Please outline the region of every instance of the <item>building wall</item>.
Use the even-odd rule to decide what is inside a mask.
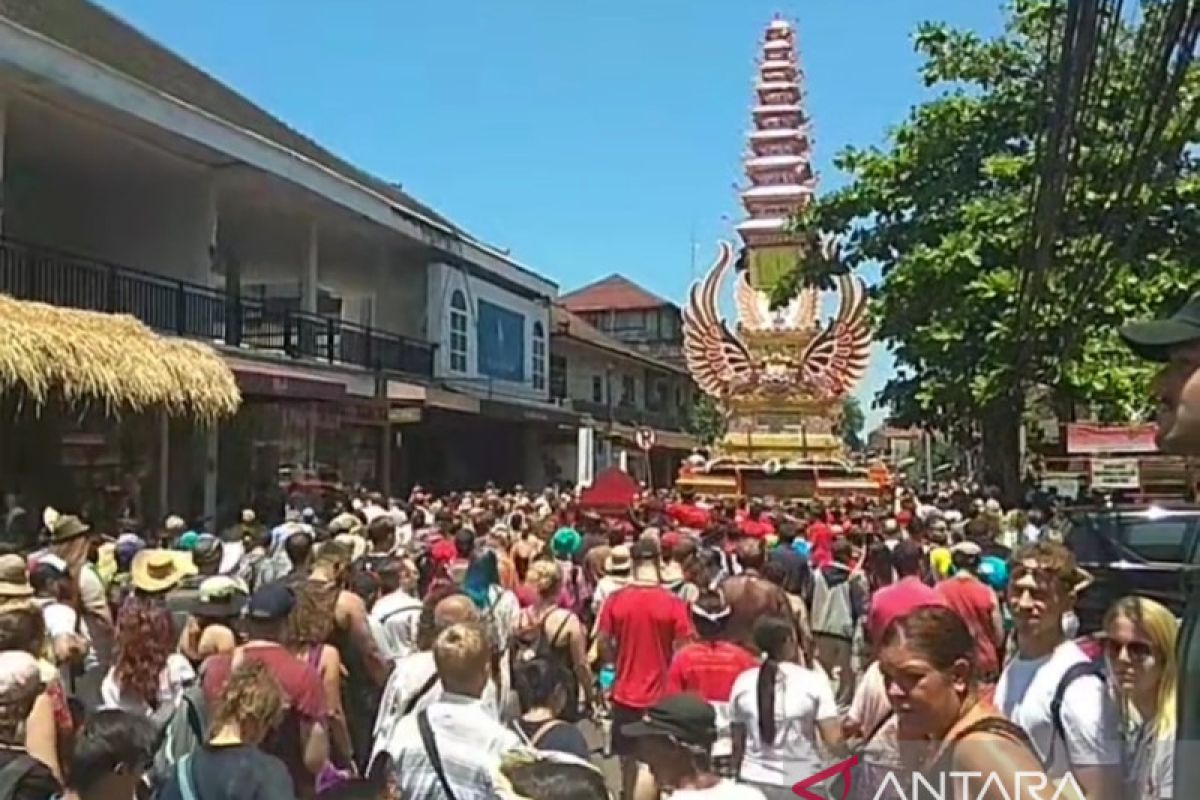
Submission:
[[[446,264],[434,263],[429,266],[427,275],[426,338],[438,345],[434,376],[478,393],[546,400],[548,396],[550,329],[548,301],[536,301],[517,295]],[[478,341],[479,304],[480,300],[522,316],[523,380],[517,381],[500,379],[482,374],[480,370]],[[465,372],[451,370],[452,350],[451,346],[450,305],[455,291],[462,291],[467,307],[467,355]],[[539,323],[547,338],[546,384],[539,388],[533,387],[533,335],[535,323]]]

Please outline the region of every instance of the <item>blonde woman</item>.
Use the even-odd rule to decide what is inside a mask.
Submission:
[[[1173,773],[1178,675],[1176,648],[1179,626],[1173,614],[1161,604],[1143,597],[1133,596],[1121,599],[1108,610],[1104,625],[1105,657],[1109,679],[1120,703],[1125,741],[1125,797],[1137,800],[1164,800],[1173,796]]]
[[[535,600],[532,606],[522,610],[513,635],[515,652],[514,657],[518,662],[539,658],[547,659],[559,669],[566,690],[567,702],[559,717],[568,722],[575,722],[584,717],[584,710],[579,708],[578,699],[581,689],[586,699],[586,708],[590,708],[593,702],[593,679],[587,656],[588,645],[586,628],[575,613],[560,606],[558,600],[562,584],[562,572],[554,561],[536,561],[530,566],[525,581],[534,590]]]

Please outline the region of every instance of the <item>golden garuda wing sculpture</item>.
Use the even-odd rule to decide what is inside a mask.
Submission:
[[[839,309],[834,319],[809,343],[800,359],[803,383],[823,394],[835,396],[847,393],[864,376],[868,363],[871,337],[866,314],[867,302],[865,284],[855,275],[841,275],[837,278],[840,300]]]
[[[722,318],[717,308],[717,291],[733,259],[733,251],[729,242],[720,242],[717,260],[704,279],[693,285],[687,306],[683,309],[684,351],[688,368],[700,389],[714,398],[721,399],[736,391],[753,385],[756,371],[751,354],[743,342],[733,334]]]
[[[718,291],[733,261],[733,247],[722,241],[716,262],[705,277],[693,286],[684,313],[684,352],[689,370],[702,391],[720,400],[752,395],[834,397],[847,393],[862,377],[868,364],[870,333],[866,317],[866,289],[858,277],[847,275],[837,277],[840,300],[839,311],[830,323],[805,344],[766,348],[755,352],[729,328],[718,309]],[[749,330],[769,330],[788,327],[774,325],[763,306],[764,297],[747,282],[743,274],[735,288],[735,300],[744,327]],[[816,290],[807,288],[802,303],[815,305]]]

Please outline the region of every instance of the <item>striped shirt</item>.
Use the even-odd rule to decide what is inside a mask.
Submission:
[[[503,754],[522,745],[514,732],[500,724],[491,710],[477,698],[444,692],[426,711],[446,776],[457,800],[491,800],[496,797],[491,776]],[[392,759],[396,787],[400,797],[440,800],[446,796],[422,741],[418,726],[418,712],[404,716],[384,747]]]

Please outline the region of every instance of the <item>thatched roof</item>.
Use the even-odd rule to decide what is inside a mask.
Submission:
[[[242,401],[233,373],[212,348],[195,342],[158,336],[134,317],[79,310],[17,300],[0,294],[0,392],[19,389],[40,405],[53,396],[61,396],[67,403],[100,402],[111,412],[162,409],[171,415],[211,421],[234,414]]]

